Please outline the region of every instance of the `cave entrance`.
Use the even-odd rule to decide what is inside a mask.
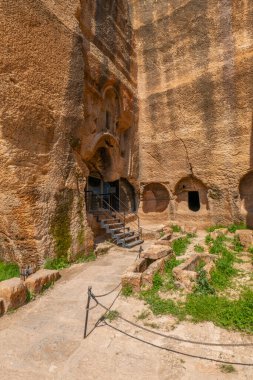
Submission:
[[[88,181],[86,189],[86,199],[87,209],[91,211],[96,209],[103,208],[107,209],[111,207],[115,210],[119,212],[119,180],[112,182],[106,182],[102,180],[99,176],[94,175],[88,177]]]
[[[200,210],[200,201],[199,192],[197,191],[189,191],[188,194],[188,206],[190,210],[196,212]]]

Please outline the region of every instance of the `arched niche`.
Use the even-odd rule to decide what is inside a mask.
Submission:
[[[191,176],[192,177],[186,177],[180,180],[177,184],[175,188],[177,211],[181,211],[191,213],[205,212],[209,209],[208,204],[207,192],[207,188],[201,181],[196,178]]]
[[[153,212],[160,213],[166,210],[169,204],[169,202],[170,198],[169,193],[165,186],[159,183],[150,183],[144,187],[143,194],[143,212],[145,213],[149,213]]]
[[[241,203],[241,212],[246,218],[246,222],[249,227],[253,227],[253,171],[248,173],[241,179],[239,186],[239,188]]]

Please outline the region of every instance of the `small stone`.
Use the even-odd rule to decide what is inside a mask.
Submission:
[[[27,278],[25,282],[25,284],[27,288],[31,293],[36,294],[40,293],[43,289],[46,286],[52,284],[60,278],[60,274],[58,270],[53,270],[41,269]]]
[[[122,287],[127,286],[127,285],[131,286],[134,292],[139,292],[141,288],[141,283],[142,273],[127,272],[122,276],[121,281]]]
[[[26,303],[27,294],[27,290],[23,282],[18,278],[14,278],[0,282],[0,299],[4,299],[4,304],[5,312],[9,310],[18,308]]]

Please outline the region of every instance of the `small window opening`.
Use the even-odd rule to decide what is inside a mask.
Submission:
[[[195,212],[196,212],[200,210],[200,203],[199,192],[197,191],[189,191],[188,194],[188,205],[189,209]]]

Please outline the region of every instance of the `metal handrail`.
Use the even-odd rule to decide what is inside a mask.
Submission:
[[[133,211],[129,212],[137,217],[137,221],[139,222],[132,221],[134,222],[130,222],[136,224],[138,227],[138,233],[140,230],[140,219],[138,215],[135,211]],[[118,197],[114,194],[110,194],[117,199],[120,203],[120,204],[126,207],[127,210],[128,208],[128,206]]]
[[[123,214],[123,218],[121,213],[113,208],[111,204],[111,195],[113,195],[119,202],[123,203],[120,199],[113,194],[95,194],[91,191],[86,191],[92,194],[92,197],[95,197],[95,199],[100,201],[100,205],[102,205],[103,212],[107,212],[110,215],[110,217],[112,212],[116,214],[116,218],[117,217],[123,222],[124,226],[124,244],[125,242],[126,222],[126,212],[124,209]],[[137,227],[138,228],[137,230],[140,236],[141,236],[142,232],[140,226],[139,218],[137,214],[134,212],[132,213],[137,216],[138,220],[138,222],[137,224],[135,221],[130,223],[134,223]],[[105,195],[110,197],[109,198],[110,203],[108,203],[104,198]],[[108,209],[103,207],[104,205],[110,208]],[[136,229],[133,230],[136,231]],[[110,209],[110,213],[109,211]]]

